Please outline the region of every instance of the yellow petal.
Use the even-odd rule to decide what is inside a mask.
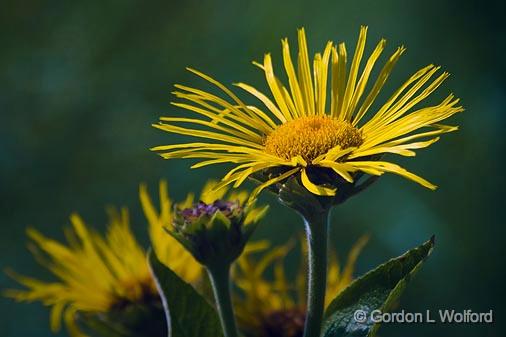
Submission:
[[[334,196],[336,192],[336,188],[329,188],[315,184],[310,181],[305,168],[303,168],[301,174],[301,180],[303,184],[311,193],[322,196]]]

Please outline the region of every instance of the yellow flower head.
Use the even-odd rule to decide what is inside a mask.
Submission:
[[[139,245],[130,229],[128,213],[126,209],[122,209],[120,213],[110,210],[110,222],[107,233],[104,237],[89,229],[79,215],[73,214],[70,218],[73,227],[65,231],[69,244],[64,244],[44,236],[33,229],[28,229],[28,235],[33,241],[33,251],[38,260],[57,277],[57,281],[47,282],[9,272],[12,277],[28,289],[25,290],[6,290],[5,295],[21,301],[40,301],[51,308],[51,327],[53,331],[59,331],[62,317],[71,336],[84,336],[76,324],[76,313],[81,312],[103,313],[126,304],[142,302],[146,298],[158,297],[147,263],[144,249]]]
[[[419,104],[435,91],[448,76],[446,72],[436,75],[440,67],[429,65],[416,72],[390,96],[386,102],[376,107],[374,103],[405,48],[400,46],[387,60],[372,83],[368,84],[375,64],[384,50],[386,41],[382,38],[364,64],[362,61],[366,42],[367,27],[361,27],[359,38],[350,63],[345,44],[327,43],[322,53],[317,53],[310,62],[304,29],[299,29],[297,63],[294,64],[287,39],[282,40],[283,65],[288,81],[288,87],[275,75],[270,54],[266,54],[262,64],[254,62],[264,73],[272,98],[245,83],[234,84],[258,99],[264,107],[246,103],[225,86],[211,77],[193,69],[187,69],[222,91],[227,97],[223,98],[209,92],[177,84],[175,96],[183,100],[172,104],[198,114],[199,118],[181,117],[162,117],[155,127],[173,133],[201,138],[205,141],[159,146],[152,149],[165,158],[202,158],[193,168],[220,163],[236,164],[225,176],[217,188],[233,183],[236,188],[248,177],[267,170],[282,169],[275,175],[270,175],[252,192],[252,199],[263,189],[296,174],[308,191],[318,195],[334,196],[339,183],[355,183],[363,173],[378,176],[386,172],[397,174],[434,190],[435,185],[395,164],[381,160],[381,156],[388,153],[406,156],[415,156],[414,150],[427,147],[439,139],[439,135],[457,130],[457,126],[439,124],[444,120],[463,110],[452,93],[435,106],[419,106]],[[318,170],[332,173],[334,184],[317,180]],[[375,112],[368,116],[369,109]]]
[[[28,229],[28,235],[34,243],[30,246],[36,257],[44,266],[53,273],[57,280],[52,283],[19,275],[11,271],[7,273],[28,289],[22,290],[5,290],[4,295],[20,301],[40,301],[51,308],[51,327],[53,331],[59,330],[63,318],[70,334],[75,337],[84,335],[76,323],[77,313],[107,313],[124,307],[130,303],[151,305],[159,299],[158,294],[147,264],[146,253],[136,239],[130,228],[128,212],[125,208],[119,213],[111,209],[109,213],[109,225],[105,236],[100,235],[88,227],[79,215],[73,214],[70,218],[72,228],[64,230],[69,244],[61,243],[44,236],[34,229]],[[173,270],[187,282],[197,284],[201,279],[203,271],[199,263],[174,239],[162,230],[164,225],[172,223],[172,202],[168,197],[166,181],[161,181],[159,193],[160,197],[160,210],[157,210],[148,194],[145,184],[140,186],[140,197],[142,206],[149,225],[149,233],[152,246],[159,259]],[[204,189],[201,200],[214,200],[223,196],[226,191],[210,192],[215,183],[209,182]],[[237,191],[229,196],[235,200],[245,200],[249,194]],[[191,205],[194,196],[190,193],[182,205]],[[250,216],[259,216],[258,212]]]
[[[303,263],[292,283],[287,277],[285,271],[285,259],[293,247],[293,242],[270,249],[270,244],[266,241],[259,241],[249,245],[233,269],[232,278],[239,291],[235,295],[235,304],[238,322],[246,336],[268,337],[275,336],[300,336],[303,330],[306,307],[306,279],[307,275],[305,265]],[[341,266],[335,254],[331,254],[328,269],[328,275],[325,306],[353,281],[353,275],[356,259],[368,240],[368,236],[362,236],[353,246],[348,255],[345,265]],[[306,244],[302,242],[302,251],[306,254]],[[264,254],[259,258],[255,257],[260,253]],[[272,271],[272,279],[267,275]]]

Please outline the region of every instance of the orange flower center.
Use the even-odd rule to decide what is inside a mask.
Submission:
[[[363,141],[361,132],[346,121],[337,120],[328,116],[306,116],[282,124],[266,137],[264,144],[266,152],[285,159],[290,159],[298,155],[302,156],[303,159],[310,162],[319,156],[326,153],[334,147],[339,146],[343,149],[360,146]]]

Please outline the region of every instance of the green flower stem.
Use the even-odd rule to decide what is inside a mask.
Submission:
[[[326,285],[327,281],[327,246],[330,210],[327,209],[321,212],[317,212],[304,217],[308,244],[308,268],[309,272],[308,277],[307,310],[304,333],[304,337],[320,337],[324,309]]]
[[[207,270],[211,280],[214,295],[223,331],[225,337],[238,337],[237,327],[234,315],[231,297],[230,280],[229,276],[230,274],[230,264],[225,263],[213,266],[207,266]]]

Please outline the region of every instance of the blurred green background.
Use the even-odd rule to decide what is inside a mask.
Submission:
[[[429,63],[440,64],[453,75],[435,96],[441,97],[451,91],[461,98],[466,111],[450,121],[461,126],[461,131],[449,135],[414,158],[398,161],[441,187],[434,193],[399,177],[385,176],[374,187],[333,211],[333,242],[342,257],[361,234],[368,232],[373,237],[357,264],[359,274],[436,234],[437,249],[401,300],[400,309],[419,312],[427,309],[494,310],[494,325],[389,325],[380,329],[381,336],[504,336],[505,229],[501,213],[505,210],[504,139],[505,107],[505,2],[475,1],[286,1],[99,1],[26,1],[3,1],[0,7],[1,37],[0,72],[0,219],[1,269],[10,266],[26,274],[47,276],[26,250],[24,229],[29,224],[58,239],[70,213],[77,210],[86,220],[103,230],[105,221],[104,205],[129,205],[136,230],[146,243],[145,224],[137,199],[138,182],[148,182],[154,192],[159,178],[168,178],[172,197],[180,200],[189,189],[196,191],[208,177],[221,177],[226,167],[189,170],[190,161],[163,161],[147,149],[152,146],[174,142],[175,137],[149,127],[161,115],[182,113],[169,105],[172,83],[180,83],[200,86],[204,84],[183,69],[189,65],[205,71],[226,83],[245,81],[265,89],[261,73],[249,63],[262,58],[264,52],[271,51],[275,60],[280,61],[280,39],[286,36],[295,41],[297,27],[306,26],[312,53],[329,39],[346,42],[350,51],[354,48],[360,24],[369,25],[368,51],[382,37],[388,38],[387,54],[403,43],[409,48],[397,66],[386,92],[390,92],[414,71]],[[40,305],[17,304],[5,298],[0,299],[0,336],[49,336],[47,310]],[[269,219],[264,222],[256,236],[282,243],[302,229],[301,222],[291,211],[277,205],[273,197],[264,196],[264,200],[273,204]],[[5,274],[0,274],[0,288],[16,286]]]

